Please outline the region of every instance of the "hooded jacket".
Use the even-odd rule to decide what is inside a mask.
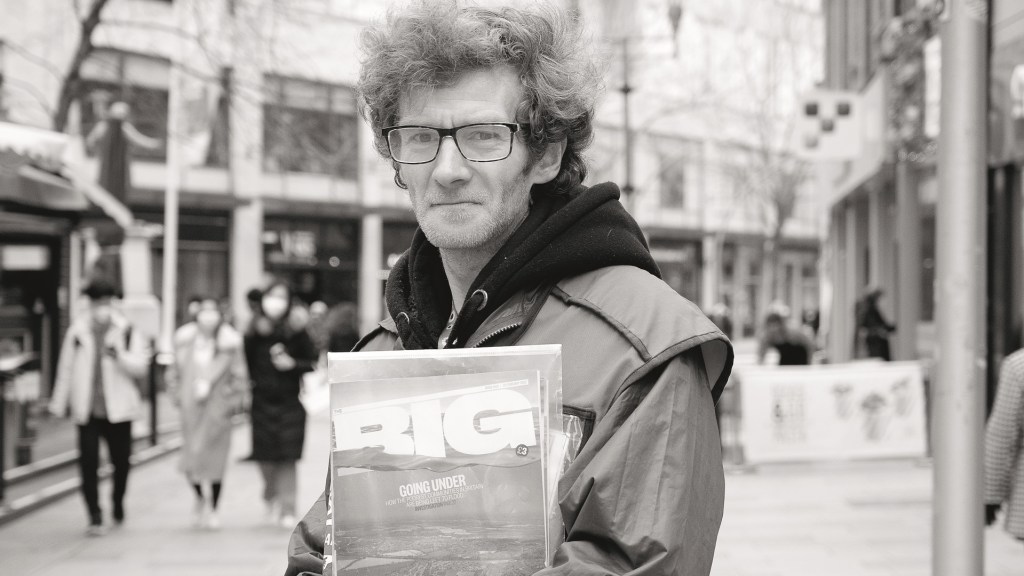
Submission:
[[[728,379],[733,357],[730,342],[697,308],[661,281],[640,229],[618,202],[618,189],[611,183],[588,188],[581,186],[566,194],[535,198],[528,218],[478,275],[444,347],[562,344],[563,363],[563,409],[567,424],[583,431],[573,463],[565,470],[558,489],[566,539],[557,551],[553,566],[539,575],[693,575],[709,573],[724,503],[724,482],[714,403]],[[391,272],[385,294],[391,316],[357,345],[356,350],[386,350],[437,347],[452,303],[438,251],[418,231],[412,246]],[[287,575],[321,573],[327,490],[292,534]]]

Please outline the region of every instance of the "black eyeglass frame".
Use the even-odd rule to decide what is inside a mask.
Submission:
[[[422,125],[398,125],[382,128],[381,134],[388,146],[389,154],[394,161],[400,164],[411,165],[427,164],[435,160],[440,150],[441,143],[445,137],[451,137],[460,153],[467,161],[480,163],[493,162],[504,160],[510,156],[515,138],[513,137],[521,130],[529,130],[530,124],[526,123],[482,122],[463,125],[450,128],[440,128]],[[500,158],[488,160],[476,160],[468,158],[459,145],[456,133],[461,129],[478,126],[504,126],[510,130],[509,148],[506,154]],[[392,131],[405,128],[418,128],[435,130],[439,136],[437,148],[433,157],[428,160],[417,162],[404,162],[397,159],[392,151],[389,135]]]

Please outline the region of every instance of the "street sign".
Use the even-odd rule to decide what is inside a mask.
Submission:
[[[799,140],[797,148],[801,156],[809,160],[822,161],[837,161],[852,160],[860,155],[863,147],[863,103],[860,94],[853,92],[826,90],[815,90],[804,96],[800,109],[797,130]]]

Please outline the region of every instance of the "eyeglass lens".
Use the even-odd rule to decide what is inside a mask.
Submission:
[[[511,148],[512,131],[505,125],[480,124],[461,127],[454,133],[457,146],[465,158],[472,161],[492,161],[504,159],[510,154]],[[388,141],[392,156],[399,162],[420,163],[432,161],[438,152],[441,138],[437,130],[433,128],[413,127],[400,127],[389,132]]]

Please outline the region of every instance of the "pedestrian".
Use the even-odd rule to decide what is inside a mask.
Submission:
[[[113,485],[111,499],[113,521],[119,525],[125,521],[124,499],[129,474],[132,443],[132,421],[140,415],[141,399],[137,380],[147,375],[149,364],[149,351],[144,337],[134,331],[126,319],[115,310],[113,301],[118,291],[114,284],[102,278],[89,281],[83,292],[89,303],[88,311],[72,323],[65,336],[59,358],[53,393],[49,406],[50,412],[60,418],[69,413],[78,426],[79,466],[82,493],[89,517],[88,535],[99,536],[106,532],[98,494],[99,444],[101,436],[106,444],[113,470]]]
[[[986,429],[984,461],[985,483],[986,525],[991,525],[995,522],[999,509],[1005,506],[1005,530],[1019,540],[1024,541],[1024,439],[1024,352],[1023,348],[1004,358],[1001,368],[996,397]]]
[[[264,481],[264,496],[269,521],[291,528],[295,524],[297,487],[296,462],[301,458],[305,433],[306,413],[300,400],[302,376],[316,367],[317,351],[293,305],[291,291],[285,282],[275,281],[262,294],[259,314],[251,324],[244,338],[245,356],[252,384],[251,397],[252,459],[258,462]]]
[[[564,541],[554,553],[554,566],[538,574],[709,574],[723,511],[724,483],[720,443],[713,406],[731,371],[732,347],[713,323],[663,281],[639,226],[622,206],[617,185],[582,186],[587,171],[583,154],[593,135],[593,117],[600,79],[572,16],[553,6],[484,8],[451,1],[424,0],[390,12],[385,23],[363,30],[363,63],[358,86],[363,117],[369,119],[377,150],[393,163],[396,184],[407,190],[419,228],[410,247],[392,268],[384,292],[389,316],[361,340],[357,350],[378,351],[549,344],[562,346],[564,416],[585,433],[562,477],[557,496],[564,523]],[[292,534],[287,575],[322,572],[327,514],[326,490]]]
[[[727,304],[723,302],[719,302],[712,306],[709,317],[716,326],[725,334],[727,338],[732,338],[732,324],[731,311]]]
[[[195,527],[216,529],[220,526],[217,512],[231,439],[231,420],[239,390],[247,381],[241,335],[224,320],[219,304],[215,298],[199,298],[193,330],[176,332],[174,346],[174,361],[167,373],[168,390],[181,411],[183,443],[179,467],[197,495],[192,522]]]
[[[774,350],[778,356],[778,366],[809,365],[813,357],[814,345],[810,338],[802,331],[794,329],[787,325],[785,317],[776,312],[771,312],[766,318],[764,324],[764,333],[759,343],[758,354],[758,363],[764,364],[769,350]]]
[[[868,290],[862,302],[857,307],[857,334],[860,341],[864,343],[864,349],[868,358],[879,358],[886,361],[891,360],[889,335],[896,330],[896,326],[888,322],[880,310],[879,303],[884,294],[883,289],[875,287]]]
[[[355,304],[351,302],[341,302],[332,307],[328,312],[326,320],[327,344],[327,352],[348,352],[355,346],[359,339],[358,310]]]

